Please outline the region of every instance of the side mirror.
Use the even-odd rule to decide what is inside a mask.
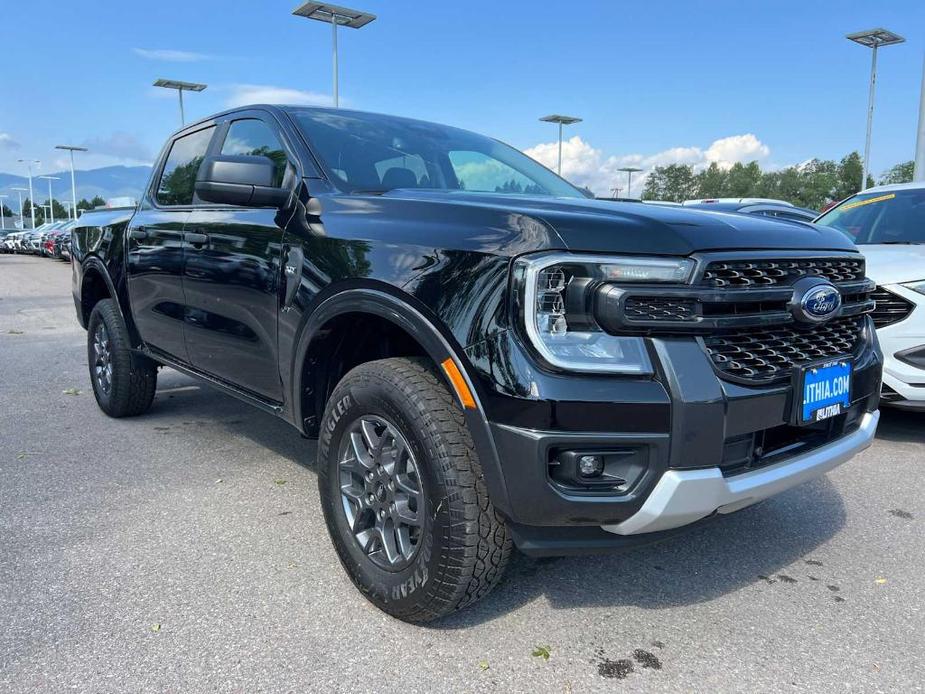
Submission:
[[[275,164],[269,157],[252,155],[221,155],[206,158],[200,167],[194,191],[201,200],[212,203],[237,205],[251,207],[280,207],[289,199],[289,190],[273,186]]]

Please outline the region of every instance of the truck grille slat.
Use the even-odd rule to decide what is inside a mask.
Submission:
[[[715,261],[706,266],[700,285],[715,288],[738,288],[788,286],[805,277],[818,277],[834,283],[859,281],[864,279],[865,267],[863,259],[843,258],[800,258],[786,259]]]
[[[723,374],[737,379],[755,381],[769,381],[779,377],[793,367],[821,360],[848,357],[854,353],[863,335],[865,317],[854,317],[837,320],[804,330],[786,327],[777,328],[745,329],[735,332],[705,337],[704,344],[715,367]]]

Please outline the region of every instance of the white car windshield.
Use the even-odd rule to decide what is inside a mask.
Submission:
[[[846,235],[856,244],[925,244],[925,188],[862,193],[850,198],[821,217],[816,223],[837,229]]]

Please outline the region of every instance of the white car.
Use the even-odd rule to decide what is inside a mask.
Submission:
[[[925,182],[874,187],[849,198],[819,217],[815,223],[839,229],[857,244],[867,260],[867,275],[877,283],[875,298],[877,305],[872,315],[884,356],[882,403],[910,409],[925,409]]]

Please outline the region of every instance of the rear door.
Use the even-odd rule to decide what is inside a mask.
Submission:
[[[278,364],[277,326],[281,272],[282,235],[293,210],[196,204],[184,228],[187,244],[184,265],[184,286],[187,303],[186,344],[191,363],[199,370],[274,402],[283,402],[282,387]],[[295,186],[295,171],[290,148],[272,117],[260,110],[235,113],[221,126],[212,147],[213,154],[244,154],[268,156],[276,162],[276,185]]]
[[[210,125],[176,138],[171,144],[154,183],[131,221],[126,240],[128,288],[134,319],[141,336],[148,346],[184,363],[190,363],[184,336],[184,320],[186,304],[182,281],[184,254],[183,230],[192,210],[195,181],[199,167],[207,152],[217,127]]]

